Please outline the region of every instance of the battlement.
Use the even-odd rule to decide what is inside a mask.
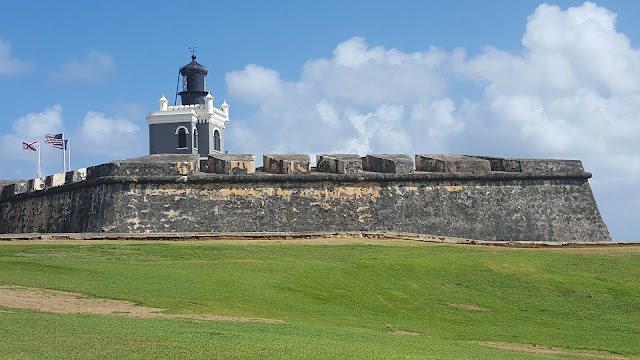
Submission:
[[[184,105],[168,106],[167,110],[160,110],[162,111],[166,111],[183,110],[196,109],[205,108],[199,104],[193,104],[191,105]]]
[[[48,190],[84,182],[99,181],[139,181],[158,180],[232,182],[251,179],[270,182],[284,181],[309,182],[330,180],[335,181],[371,180],[382,181],[439,180],[483,180],[588,179],[593,175],[585,171],[580,160],[528,159],[516,159],[481,156],[415,154],[415,166],[410,156],[403,154],[374,154],[361,157],[356,154],[320,154],[316,156],[317,167],[310,167],[310,156],[305,154],[264,154],[262,167],[257,167],[254,154],[211,154],[205,168],[200,168],[201,161],[198,155],[157,154],[142,157],[116,161],[39,178],[12,182],[4,179],[0,185],[0,201],[17,195]]]
[[[311,168],[309,154],[264,154],[261,167],[256,167],[256,156],[252,154],[211,154],[201,170],[199,155],[173,155],[166,154],[121,160],[37,179],[0,183],[0,233],[35,232],[204,232],[335,231],[391,231],[470,238],[481,240],[527,241],[610,241],[610,237],[599,213],[588,183],[591,173],[585,172],[579,160],[519,159],[482,156],[419,154],[412,156],[401,154],[371,154],[363,157],[353,154],[321,154],[316,156],[316,166]]]

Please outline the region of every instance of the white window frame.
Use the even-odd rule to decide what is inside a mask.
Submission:
[[[193,149],[198,149],[198,144],[199,138],[198,140],[199,134],[197,128],[198,127],[193,127],[192,132],[192,137],[191,135],[192,141],[192,145]]]
[[[213,152],[219,153],[223,153],[221,152],[222,140],[222,132],[216,127],[214,127],[212,135],[214,141],[213,148]],[[215,132],[217,131],[219,135],[219,142],[220,148],[219,150],[215,149]]]
[[[181,129],[184,129],[185,131],[185,136],[190,134],[189,129],[185,126],[179,126],[176,128],[175,135],[179,135],[179,133]],[[178,147],[175,149],[182,150],[188,149],[188,147]],[[186,142],[185,140],[185,144],[186,146]],[[177,141],[179,142],[179,140]],[[179,143],[177,144],[179,145]]]

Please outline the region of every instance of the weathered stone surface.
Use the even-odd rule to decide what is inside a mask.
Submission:
[[[383,173],[388,173],[405,174],[413,172],[413,161],[407,154],[376,154],[374,155],[368,155],[362,158],[362,162],[364,171],[378,172]]]
[[[577,174],[584,173],[584,169],[581,161],[577,160],[536,159],[517,159],[483,156],[471,156],[471,157],[490,161],[491,167],[491,171],[522,172],[531,173],[572,173]]]
[[[87,169],[85,168],[81,168],[73,171],[69,171],[65,173],[65,184],[70,184],[78,182],[83,181],[86,179],[87,173]]]
[[[491,171],[516,172],[522,172],[521,164],[519,160],[513,159],[504,158],[487,156],[469,156],[471,157],[490,161]]]
[[[87,179],[91,180],[102,177],[111,176],[184,176],[193,174],[199,170],[199,155],[169,154],[156,154],[137,158],[113,161],[108,163],[87,168]]]
[[[28,180],[27,191],[30,192],[42,190],[45,188],[45,178],[38,178],[34,179]]]
[[[19,194],[29,191],[28,181],[24,180],[13,180],[11,181],[5,181],[0,196],[0,198],[8,197]]]
[[[309,155],[305,154],[263,154],[263,167],[264,171],[277,174],[307,174],[310,170],[310,160]]]
[[[0,233],[147,232],[298,232],[321,231],[390,231],[458,237],[495,241],[532,241],[557,242],[610,241],[608,230],[602,221],[588,183],[589,173],[585,173],[580,162],[557,160],[518,160],[523,166],[522,172],[431,172],[397,173],[368,172],[345,174],[313,172],[306,175],[257,173],[250,175],[234,175],[198,173],[180,177],[180,164],[198,164],[197,156],[189,161],[174,157],[159,157],[111,163],[103,167],[94,167],[93,178],[45,188],[45,178],[4,185],[0,199]],[[65,174],[66,181],[69,177],[83,178],[80,172],[76,175]]]
[[[65,184],[66,174],[67,173],[57,173],[45,177],[45,183],[44,187],[47,188],[60,186]]]
[[[454,155],[443,155],[417,154],[415,158],[416,160],[416,170],[420,171],[436,172],[453,173],[484,174],[488,174],[491,170],[491,166],[489,160],[480,159],[466,156]]]
[[[316,171],[343,174],[359,174],[363,172],[362,160],[360,156],[356,154],[320,154],[316,156]]]
[[[5,187],[3,186],[9,185],[20,182],[24,181],[28,181],[26,180],[0,180],[0,187]]]
[[[577,160],[563,160],[541,159],[514,159],[520,163],[523,172],[529,172],[533,173],[537,172],[544,173],[584,173],[584,169],[581,161]]]
[[[251,174],[255,173],[255,155],[251,154],[210,154],[208,157],[208,163],[206,172],[220,174],[230,174],[234,175],[245,174]]]
[[[585,177],[537,178],[520,174],[516,176],[488,176],[456,181],[429,176],[365,173],[357,177],[316,173],[317,176],[273,175],[264,174],[228,176],[212,174],[189,177],[184,181],[168,177],[139,181],[134,177],[105,179],[100,183],[83,182],[75,184],[73,191],[63,191],[62,187],[47,189],[31,196],[20,195],[0,200],[1,232],[171,232],[194,231],[224,232],[281,231],[393,231],[503,241],[611,241],[608,232],[601,218]]]

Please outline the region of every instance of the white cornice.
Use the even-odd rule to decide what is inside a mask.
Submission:
[[[146,118],[149,125],[157,124],[176,123],[184,123],[186,122],[197,123],[198,119],[197,115],[192,111],[173,111],[169,112],[161,111],[157,111],[149,114]]]

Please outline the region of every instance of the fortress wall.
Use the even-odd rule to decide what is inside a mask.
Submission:
[[[147,161],[148,168],[134,161],[110,163],[87,169],[87,179],[79,178],[63,185],[30,191],[27,185],[16,184],[5,186],[0,199],[0,233],[36,232],[242,232],[383,231],[405,232],[501,241],[611,241],[608,230],[602,221],[588,183],[590,175],[572,163],[548,165],[526,162],[522,165],[542,167],[543,172],[488,171],[475,173],[419,172],[392,174],[369,172],[342,174],[314,172],[303,174],[272,174],[258,171],[254,174],[231,175],[209,174],[197,172],[197,157],[183,161]]]
[[[97,185],[91,186],[77,186],[54,188],[32,193],[24,193],[7,202],[0,201],[0,233],[28,233],[37,232],[41,233],[60,232],[102,232],[101,225],[105,223],[112,223],[114,218],[113,205],[113,186]]]
[[[132,186],[115,201],[122,216],[111,231],[125,232],[204,231],[234,232],[271,231],[392,231],[442,235],[487,240],[587,241],[610,241],[609,235],[595,208],[595,204],[586,180],[573,179],[505,180],[499,181],[475,180],[453,181],[444,180],[428,181],[424,179],[389,181],[331,181],[301,182],[290,179],[277,183],[269,182],[213,183],[204,181],[160,184],[151,182]],[[134,200],[136,207],[128,206]]]

